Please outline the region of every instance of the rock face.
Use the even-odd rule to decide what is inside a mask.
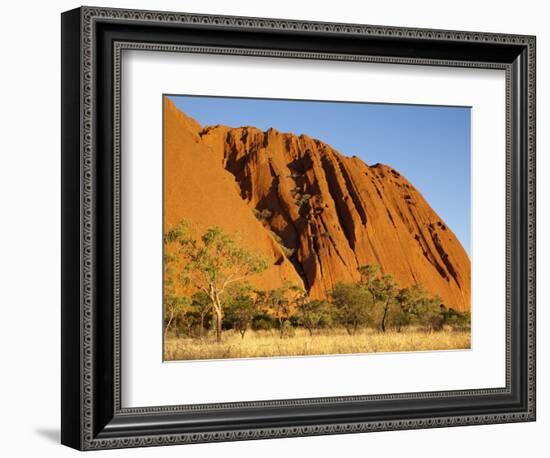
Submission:
[[[198,123],[178,110],[169,99],[165,99],[165,227],[169,228],[184,216],[204,226],[218,225],[229,231],[240,231],[246,245],[260,251],[271,260],[271,267],[253,282],[259,287],[277,287],[287,281],[304,286],[313,298],[326,298],[336,282],[359,280],[358,266],[377,263],[384,274],[390,274],[403,286],[421,283],[429,293],[441,296],[446,306],[462,311],[470,309],[470,260],[457,238],[409,181],[392,168],[382,164],[369,166],[356,157],[346,157],[319,140],[269,129],[265,132],[253,127],[232,128],[224,126],[201,127]]]

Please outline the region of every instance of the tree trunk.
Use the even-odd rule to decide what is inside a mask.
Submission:
[[[222,322],[223,318],[222,315],[221,310],[215,309],[215,315],[216,335],[216,340],[219,344],[221,342],[222,332]]]
[[[165,337],[167,333],[172,322],[174,316],[174,312],[172,310],[170,318],[166,326],[165,331]]]
[[[214,291],[212,291],[211,298],[213,304],[214,317],[213,317],[216,330],[216,339],[217,343],[220,343],[222,339],[222,333],[223,311],[222,306],[218,294]]]
[[[384,308],[384,311],[381,322],[381,328],[382,332],[385,332],[386,330],[385,321],[386,319],[389,306],[389,302],[388,304],[387,302]]]

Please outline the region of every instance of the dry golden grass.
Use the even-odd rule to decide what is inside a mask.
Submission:
[[[438,332],[427,332],[417,329],[406,329],[401,332],[391,331],[383,333],[370,329],[359,332],[351,337],[343,330],[320,331],[312,336],[305,330],[297,329],[294,336],[281,339],[276,331],[248,331],[243,339],[235,331],[224,331],[222,342],[218,344],[212,336],[208,336],[203,339],[181,338],[169,335],[165,340],[164,353],[165,360],[186,360],[267,357],[365,353],[465,349],[470,349],[470,331],[446,330]]]

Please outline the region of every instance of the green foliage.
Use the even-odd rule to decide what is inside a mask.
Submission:
[[[395,295],[395,305],[390,312],[389,319],[391,326],[399,332],[405,327],[411,325],[411,319],[410,294],[411,288],[400,288]]]
[[[420,285],[414,285],[409,288],[400,289],[396,296],[396,300],[402,310],[407,316],[408,324],[417,324],[427,330],[437,331],[442,330],[447,323],[447,319],[454,313],[448,314],[448,310],[444,305],[440,297],[430,297]]]
[[[210,299],[207,294],[203,291],[196,291],[191,297],[191,305],[192,313],[198,318],[199,334],[202,337],[204,333],[206,322],[211,319],[212,303]]]
[[[179,336],[191,337],[198,338],[202,338],[204,329],[200,325],[200,317],[195,311],[189,310],[182,315],[178,320],[175,327],[176,335]]]
[[[251,324],[251,328],[256,331],[265,331],[277,328],[277,322],[273,317],[268,314],[264,313],[260,313],[255,316],[254,317]]]
[[[217,340],[221,342],[221,330],[225,305],[224,296],[229,285],[243,280],[266,269],[268,264],[266,259],[257,253],[246,249],[241,246],[238,237],[227,233],[221,228],[216,226],[208,229],[198,239],[192,235],[189,222],[184,220],[164,235],[164,246],[172,248],[164,250],[180,261],[179,279],[184,286],[191,286],[207,294],[210,299],[215,322]]]
[[[253,320],[257,312],[256,304],[251,296],[246,294],[240,294],[232,298],[231,298],[226,309],[225,318],[225,323],[229,328],[236,329],[241,334],[241,338],[244,338],[246,332],[251,326]]]
[[[366,265],[360,266],[358,270],[361,277],[360,282],[367,287],[370,287],[372,283],[377,277],[380,269],[378,265],[368,264]]]
[[[164,312],[165,332],[177,326],[179,322],[185,319],[186,312],[188,311],[191,301],[189,298],[184,296],[182,297],[171,294],[169,295],[165,295],[164,300]]]
[[[471,323],[471,316],[470,312],[460,313],[451,308],[447,309],[445,307],[442,311],[444,318],[445,325],[451,326],[454,330],[469,330]]]
[[[288,320],[283,322],[280,329],[280,337],[282,338],[284,337],[289,338],[294,337],[295,333],[295,329],[293,325],[292,327],[291,321]]]
[[[298,308],[303,306],[303,304],[309,301],[309,298],[306,290],[299,286],[294,284],[287,283],[284,288],[285,288],[290,298],[290,301]]]
[[[372,313],[373,303],[372,299],[367,293],[367,291],[358,284],[338,282],[330,293],[334,307],[334,317],[337,323],[345,327],[346,331],[351,335],[355,334],[359,328],[368,324],[372,321]]]
[[[191,306],[198,310],[200,312],[204,311],[209,312],[212,306],[210,300],[210,299],[206,293],[202,291],[196,291],[191,297]]]
[[[275,232],[274,231],[270,231],[270,232],[272,236],[275,240],[275,241],[281,245],[283,245],[283,241],[281,237]]]
[[[296,250],[292,248],[289,248],[285,246],[283,240],[276,232],[272,231],[270,231],[271,235],[280,246],[284,254],[287,258],[289,258],[294,254]]]
[[[309,205],[309,200],[313,197],[309,194],[301,194],[297,193],[295,196],[296,200],[295,202],[298,207],[303,208],[307,208],[305,207]]]
[[[299,288],[292,285],[286,285],[282,287],[270,290],[256,292],[258,307],[266,314],[271,316],[277,324],[280,336],[282,338],[289,335],[289,330],[287,322],[293,314],[294,305],[293,301],[300,300],[302,296],[305,296],[305,292]]]
[[[256,217],[258,220],[263,221],[261,222],[267,221],[272,218],[272,213],[273,212],[268,209],[259,210],[257,209],[252,209],[253,213]]]
[[[445,313],[446,307],[443,305],[440,297],[430,297],[421,292],[417,296],[413,305],[413,309],[412,313],[413,317],[413,322],[428,330],[438,331],[442,330],[445,323]]]
[[[309,301],[304,301],[299,307],[296,313],[296,319],[297,323],[307,329],[311,336],[315,330],[325,327],[328,327],[332,325],[335,310],[333,305],[330,302],[321,300],[313,300]]]
[[[282,249],[284,255],[288,258],[292,257],[294,254],[296,250],[292,248],[289,248],[283,245],[281,245],[281,249]]]
[[[393,316],[393,310],[397,303],[396,298],[397,288],[397,284],[393,278],[387,274],[369,281],[369,286],[367,287],[374,301],[375,314],[376,314],[379,325],[379,329],[383,332],[385,332],[388,324],[389,317]]]
[[[176,255],[183,263],[180,278],[183,283],[193,285],[209,294],[210,288],[214,288],[221,293],[227,285],[251,275],[259,273],[267,268],[267,260],[258,254],[241,247],[239,238],[234,235],[226,233],[222,228],[215,226],[210,228],[198,239],[192,236],[188,223],[183,222],[165,234],[165,244],[175,243],[177,247]]]

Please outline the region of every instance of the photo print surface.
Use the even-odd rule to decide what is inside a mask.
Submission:
[[[284,357],[414,351],[457,350],[470,349],[471,281],[471,111],[470,107],[386,104],[176,95],[163,97],[163,219],[163,324],[164,361],[267,357]]]

